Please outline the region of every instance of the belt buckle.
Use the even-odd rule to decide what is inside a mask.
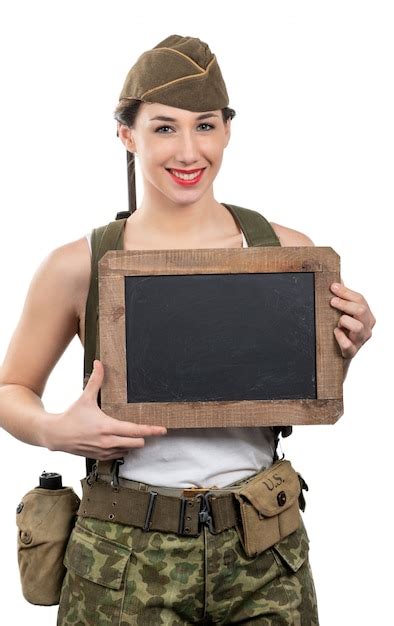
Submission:
[[[207,526],[212,535],[219,534],[214,528],[212,516],[212,510],[211,505],[209,500],[209,496],[214,495],[209,490],[205,493],[203,493],[198,496],[201,500],[201,505],[199,515],[199,534],[201,531],[203,525]]]
[[[180,516],[179,520],[178,535],[197,537],[201,532],[203,524],[207,526],[212,534],[218,534],[214,529],[212,517],[212,512],[209,497],[212,493],[209,488],[192,487],[184,489],[181,499]],[[185,510],[187,501],[191,499],[195,499],[200,500],[200,509],[198,513],[198,535],[191,535],[185,532],[184,521]]]

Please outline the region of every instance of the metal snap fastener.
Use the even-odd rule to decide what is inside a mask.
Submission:
[[[108,516],[110,520],[113,520],[115,516],[114,514],[109,514],[109,516]]]
[[[285,505],[287,499],[286,495],[284,491],[282,491],[278,493],[277,497],[277,501],[279,506],[284,506],[284,503]]]
[[[22,502],[18,504],[16,511],[17,514],[21,513],[21,511],[22,511],[24,507],[24,503]]]
[[[191,521],[192,517],[190,516],[188,516],[186,517],[187,521]]]
[[[193,502],[189,500],[187,503],[187,506],[192,507],[193,506]]]
[[[25,544],[26,545],[32,542],[32,537],[30,531],[22,531],[21,530],[20,535],[21,542]]]
[[[185,534],[186,533],[190,533],[191,531],[191,529],[187,527],[185,528],[184,529]]]

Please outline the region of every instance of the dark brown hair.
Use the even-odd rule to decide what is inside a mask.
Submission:
[[[119,103],[114,112],[114,117],[117,122],[130,128],[134,125],[139,108],[142,103],[142,100],[124,98],[119,101]],[[135,163],[134,154],[128,151],[127,152],[127,172],[128,186],[129,212],[133,213],[136,209],[135,170]],[[225,107],[221,110],[224,123],[234,118],[236,114],[235,110],[229,107]]]
[[[130,127],[134,125],[137,113],[142,102],[141,100],[123,98],[120,100],[118,105],[115,110],[114,115],[115,119],[120,123]],[[223,121],[225,122],[229,119],[233,119],[236,114],[235,110],[229,107],[225,107],[220,111],[222,111]]]

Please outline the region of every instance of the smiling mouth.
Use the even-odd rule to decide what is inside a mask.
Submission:
[[[172,177],[178,184],[182,184],[186,185],[195,184],[200,180],[204,172],[205,168],[200,168],[192,170],[187,170],[169,169],[167,170]]]

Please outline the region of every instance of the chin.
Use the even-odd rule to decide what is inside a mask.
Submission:
[[[170,202],[176,205],[182,205],[180,206],[190,205],[194,204],[202,200],[207,193],[207,189],[202,190],[194,189],[179,190],[179,191],[174,193],[174,190],[170,190],[158,189],[161,193],[162,198],[164,202]]]
[[[179,198],[173,199],[174,204],[181,206],[186,206],[193,205],[199,202],[204,199],[204,194],[192,194],[188,195],[185,195],[181,198]]]

